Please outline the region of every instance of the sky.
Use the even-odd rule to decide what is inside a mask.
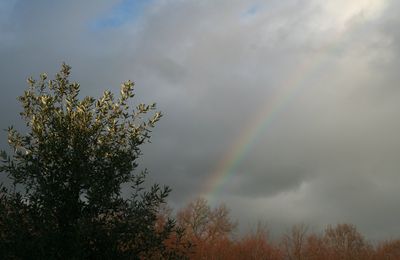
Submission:
[[[259,221],[267,224],[272,235],[278,236],[295,224],[304,223],[317,233],[329,224],[352,223],[371,240],[398,238],[400,233],[400,209],[398,199],[400,195],[400,86],[399,60],[400,52],[400,2],[393,0],[264,0],[201,0],[45,1],[1,0],[0,8],[0,130],[12,125],[23,126],[18,114],[22,110],[16,99],[25,90],[27,76],[38,77],[42,71],[54,76],[63,61],[72,66],[72,79],[80,83],[82,95],[100,96],[106,88],[118,94],[120,83],[129,79],[136,83],[136,102],[156,102],[164,116],[152,134],[152,143],[144,145],[139,167],[149,169],[149,181],[168,185],[173,189],[168,202],[176,209],[198,196],[205,196],[213,206],[224,202],[231,210],[231,216],[240,223],[239,232],[248,230]],[[0,148],[7,148],[6,134],[4,130],[0,134]]]

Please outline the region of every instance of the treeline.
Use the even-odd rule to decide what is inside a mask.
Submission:
[[[351,224],[338,224],[334,226],[329,226],[321,233],[316,233],[309,231],[306,225],[295,225],[277,241],[270,240],[267,227],[259,224],[255,230],[239,237],[234,235],[237,223],[233,221],[229,215],[229,209],[223,204],[212,209],[205,199],[200,198],[191,202],[177,212],[176,216],[177,226],[185,230],[183,238],[180,242],[184,245],[190,244],[192,246],[181,248],[190,259],[291,259],[312,259],[316,260],[343,259],[364,259],[369,260],[400,259],[400,240],[386,240],[373,245]],[[159,225],[170,216],[172,211],[164,208],[161,212],[159,218]],[[177,241],[172,237],[165,242],[171,246],[175,246]]]

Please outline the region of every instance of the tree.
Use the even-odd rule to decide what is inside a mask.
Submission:
[[[230,219],[229,213],[229,209],[223,204],[213,209],[211,209],[206,199],[198,198],[190,203],[178,212],[177,217],[178,225],[184,228],[188,236],[190,236],[196,240],[207,241],[214,241],[214,240],[228,237],[235,228],[238,225]]]
[[[325,232],[324,238],[324,242],[326,249],[329,254],[329,259],[366,259],[370,256],[371,252],[371,248],[369,244],[365,241],[364,237],[357,231],[356,227],[350,224],[339,224],[335,226],[337,227],[328,226]]]
[[[371,259],[378,260],[382,259],[389,260],[400,259],[400,240],[387,240],[389,241],[384,241],[379,244],[376,249],[376,251],[373,258]]]
[[[237,225],[237,224],[230,219],[229,213],[229,209],[223,204],[213,209],[211,209],[206,199],[199,198],[191,202],[177,213],[177,225],[185,230],[185,240],[189,242],[193,245],[193,252],[190,257],[193,259],[211,259],[220,256],[221,260],[227,258],[223,251],[221,249],[226,247],[231,243],[229,237]]]
[[[308,228],[306,225],[302,224],[298,224],[298,225],[293,226],[290,232],[288,232],[283,236],[282,240],[282,244],[283,250],[285,253],[286,259],[293,260],[297,260],[306,259],[305,254],[305,249],[306,239]]]
[[[252,259],[256,260],[261,259],[272,259],[277,260],[284,259],[283,254],[279,248],[274,246],[268,239],[268,230],[266,225],[259,222],[255,231],[252,231],[244,236],[243,238],[236,242],[234,247],[232,259]]]
[[[0,258],[114,258],[169,257],[175,253],[166,249],[164,242],[174,231],[174,220],[168,219],[162,228],[156,228],[157,213],[170,191],[169,187],[161,187],[156,184],[146,191],[143,186],[147,172],[133,173],[138,166],[136,161],[141,154],[140,146],[149,140],[151,130],[162,116],[160,112],[149,114],[156,109],[155,105],[140,104],[132,109],[129,102],[134,96],[134,83],[128,81],[122,84],[119,98],[115,98],[111,91],[105,91],[101,98],[85,97],[80,101],[79,97],[80,84],[69,81],[70,67],[64,63],[53,81],[48,79],[46,74],[40,75],[40,80],[28,79],[29,87],[19,99],[23,107],[22,118],[25,120],[28,134],[21,134],[12,127],[8,128],[8,141],[13,152],[9,155],[1,153],[2,161],[0,172],[6,173],[13,182],[13,188],[3,189],[0,199]],[[124,197],[121,193],[121,186],[127,183],[131,184],[131,197]]]

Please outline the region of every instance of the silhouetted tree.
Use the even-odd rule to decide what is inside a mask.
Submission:
[[[143,188],[146,172],[133,173],[137,166],[136,162],[141,153],[140,146],[150,139],[150,131],[161,117],[160,111],[147,116],[150,112],[155,110],[155,105],[140,104],[131,109],[129,102],[133,97],[134,85],[130,80],[122,84],[119,98],[115,98],[111,91],[105,91],[101,98],[86,97],[81,100],[78,98],[80,85],[69,81],[70,67],[64,63],[54,80],[48,80],[46,74],[42,74],[39,81],[28,78],[29,87],[19,99],[23,107],[22,117],[25,121],[28,130],[28,134],[21,134],[12,127],[8,128],[8,141],[13,151],[10,156],[3,152],[0,171],[7,174],[14,184],[13,188],[3,189],[0,195],[0,258],[39,258],[43,259],[62,258],[66,259],[87,258],[175,258],[180,257],[174,250],[165,246],[164,241],[174,233],[174,220],[166,219],[162,227],[156,225],[157,213],[170,191],[168,187],[153,186],[147,190]],[[129,198],[123,197],[121,193],[121,184],[131,184],[131,194]]]

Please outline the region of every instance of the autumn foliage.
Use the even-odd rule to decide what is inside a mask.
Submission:
[[[183,208],[178,211],[176,216],[177,224],[184,231],[183,240],[178,242],[182,244],[191,245],[181,249],[191,259],[228,259],[239,260],[243,259],[300,260],[378,260],[382,259],[387,260],[400,259],[400,240],[390,240],[372,244],[358,231],[354,225],[344,223],[326,227],[322,233],[311,232],[307,226],[303,224],[294,226],[277,240],[270,240],[267,227],[259,224],[255,230],[243,235],[236,234],[237,223],[233,221],[229,215],[229,210],[226,205],[222,204],[214,208],[210,207],[205,199],[200,198],[190,202]]]

